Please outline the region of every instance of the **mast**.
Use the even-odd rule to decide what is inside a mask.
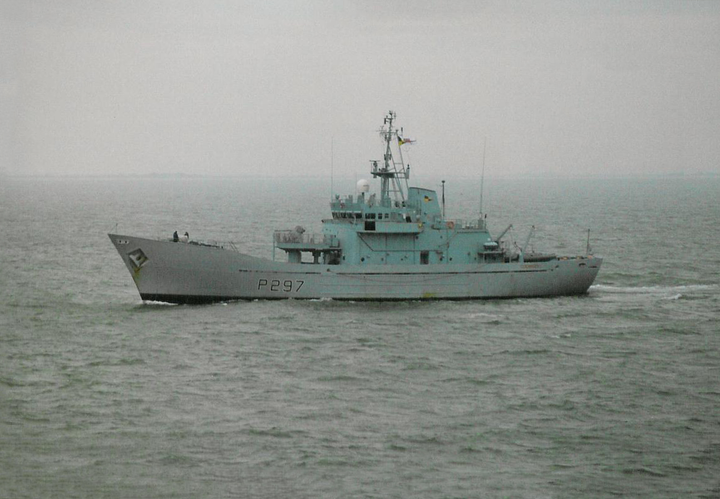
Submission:
[[[372,166],[371,171],[373,177],[380,177],[381,181],[381,202],[383,206],[390,206],[393,200],[399,202],[405,201],[407,188],[407,181],[409,177],[409,169],[405,168],[400,147],[402,138],[393,126],[396,115],[394,111],[389,111],[379,132],[385,144],[385,152],[381,168],[379,164],[380,162],[376,160],[371,161]],[[392,144],[393,142],[398,142],[399,160],[398,162],[393,155]],[[405,187],[401,184],[404,179]]]

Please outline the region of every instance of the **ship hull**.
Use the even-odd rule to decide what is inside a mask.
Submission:
[[[458,299],[482,299],[578,295],[586,293],[600,269],[602,259],[595,257],[561,258],[547,261],[473,264],[389,265],[333,265],[277,262],[253,257],[232,250],[198,244],[155,240],[114,234],[108,234],[130,272],[142,299],[175,303],[206,303],[234,300],[275,299],[396,300]]]

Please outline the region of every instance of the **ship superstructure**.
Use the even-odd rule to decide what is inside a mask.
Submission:
[[[401,147],[406,141],[394,127],[395,112],[389,111],[380,132],[385,144],[384,160],[371,160],[371,175],[380,179],[380,195],[369,194],[370,184],[364,180],[359,181],[357,187],[358,194],[341,197],[337,194],[330,204],[332,218],[323,220],[323,235],[305,235],[302,228],[291,231],[277,231],[274,238],[275,247],[287,252],[289,263],[301,263],[303,251],[312,254],[314,263],[350,265],[390,265],[475,264],[505,262],[514,260],[525,261],[525,255],[522,249],[512,253],[500,243],[505,231],[496,240],[491,237],[482,216],[469,220],[447,220],[436,191],[418,187],[407,187],[411,169],[404,164]],[[537,254],[527,258],[538,260]]]

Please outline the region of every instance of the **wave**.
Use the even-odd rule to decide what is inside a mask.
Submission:
[[[715,289],[719,288],[717,284],[680,285],[672,286],[662,286],[658,285],[650,286],[616,286],[597,284],[591,286],[589,290],[595,290],[603,292],[633,294],[659,294],[672,293],[679,298],[682,292],[697,291]]]
[[[506,318],[499,315],[489,313],[481,312],[476,312],[474,313],[468,313],[465,317],[469,319],[486,319],[496,321]]]

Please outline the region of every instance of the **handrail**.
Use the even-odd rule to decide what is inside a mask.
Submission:
[[[292,230],[275,230],[273,236],[274,243],[315,244],[325,244],[329,242],[327,235],[318,233],[303,233]]]
[[[456,229],[461,229],[484,230],[486,227],[485,220],[481,219],[443,219],[444,223],[449,226]]]
[[[176,241],[177,244],[186,244],[206,247],[229,250],[231,251],[240,252],[236,245],[233,241],[202,240],[194,240],[192,239],[186,242],[182,241]],[[163,237],[156,237],[155,240],[169,242],[173,242],[173,238]]]

